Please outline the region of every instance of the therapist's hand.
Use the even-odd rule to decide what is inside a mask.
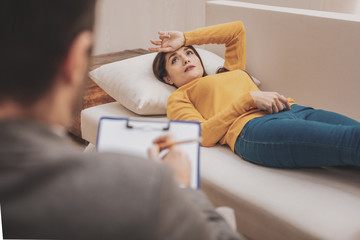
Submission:
[[[277,113],[284,110],[285,108],[289,110],[291,109],[290,104],[287,98],[280,94],[276,92],[253,91],[252,91],[250,93],[254,100],[258,109],[263,110],[271,114],[273,113]]]
[[[190,184],[190,176],[191,168],[190,161],[187,154],[183,151],[179,145],[175,145],[168,148],[169,152],[164,156],[160,160],[159,155],[161,151],[166,149],[160,149],[159,143],[168,142],[175,142],[174,136],[169,134],[170,135],[165,135],[158,138],[154,140],[153,144],[148,150],[148,154],[149,158],[157,162],[161,162],[165,164],[173,171],[175,179],[178,183],[182,185],[189,186]]]
[[[158,46],[159,47],[155,47],[149,48],[149,51],[156,52],[171,52],[175,51],[181,47],[184,46],[185,42],[185,38],[183,32],[177,31],[161,31],[159,32],[158,32],[160,40],[150,40],[151,43]]]

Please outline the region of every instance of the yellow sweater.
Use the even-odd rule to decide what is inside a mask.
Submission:
[[[236,140],[241,131],[246,123],[254,118],[268,114],[256,108],[256,105],[249,91],[259,91],[259,89],[245,71],[246,59],[246,50],[245,29],[241,22],[223,24],[207,27],[184,33],[186,41],[186,45],[196,45],[216,43],[217,44],[225,44],[226,47],[224,67],[231,71],[213,75],[211,75],[196,79],[178,88],[169,98],[167,104],[167,115],[169,119],[176,120],[186,120],[199,121],[201,124],[201,129],[203,140],[202,145],[208,147],[215,145],[218,141],[221,144],[228,144],[233,151]],[[290,103],[294,104],[293,100],[289,99]]]

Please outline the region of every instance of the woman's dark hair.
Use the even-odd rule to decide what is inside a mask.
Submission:
[[[74,39],[82,31],[86,30],[93,31],[96,0],[60,0],[56,1],[42,0],[2,0],[0,3],[0,26],[2,34],[0,40],[0,103],[5,100],[11,99],[23,105],[31,105],[51,87],[62,63],[65,58]]]
[[[157,79],[161,80],[160,81],[165,83],[168,84],[163,78],[168,75],[167,71],[166,70],[166,61],[165,57],[167,53],[165,52],[159,52],[156,56],[153,62],[153,72]],[[196,50],[193,46],[189,45],[187,47],[193,50],[196,55],[200,60],[202,66],[204,70],[203,77],[206,76],[207,76],[202,60],[200,56]],[[228,69],[224,67],[219,67],[221,68],[217,69],[216,74],[227,72],[229,71]],[[254,82],[254,80],[250,74],[245,70],[242,70],[247,73],[253,82]]]
[[[216,74],[230,71],[224,67],[221,67],[217,69]]]
[[[159,52],[156,56],[153,62],[153,72],[157,79],[167,84],[169,84],[164,81],[164,79],[162,79],[168,75],[166,68],[166,61],[165,57],[167,53],[165,52]],[[193,46],[189,45],[190,46],[185,46],[191,49],[200,60],[202,66],[204,70],[202,77],[207,76],[202,60],[199,54]]]
[[[153,62],[153,72],[157,79],[167,84],[169,84],[162,79],[168,75],[166,68],[166,61],[165,57],[167,53],[165,52],[159,52],[156,56]],[[200,56],[196,50],[192,45],[187,46],[187,47],[193,50],[196,55],[200,60],[201,63],[204,70],[204,72],[202,76],[207,76],[202,60]],[[220,67],[216,72],[216,74],[225,72],[229,71],[229,70],[223,67]]]

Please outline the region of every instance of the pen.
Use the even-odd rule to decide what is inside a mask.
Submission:
[[[157,145],[161,148],[160,149],[168,148],[171,147],[175,145],[189,143],[196,142],[200,142],[201,144],[202,138],[200,137],[198,138],[190,139],[186,140],[171,142],[166,142],[160,143]]]

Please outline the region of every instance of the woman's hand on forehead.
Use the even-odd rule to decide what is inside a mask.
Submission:
[[[160,47],[152,47],[148,48],[149,51],[154,52],[171,52],[175,51],[181,47],[184,46],[185,42],[185,38],[183,32],[177,31],[160,31],[158,32],[159,36],[159,40],[150,40],[151,43]]]

